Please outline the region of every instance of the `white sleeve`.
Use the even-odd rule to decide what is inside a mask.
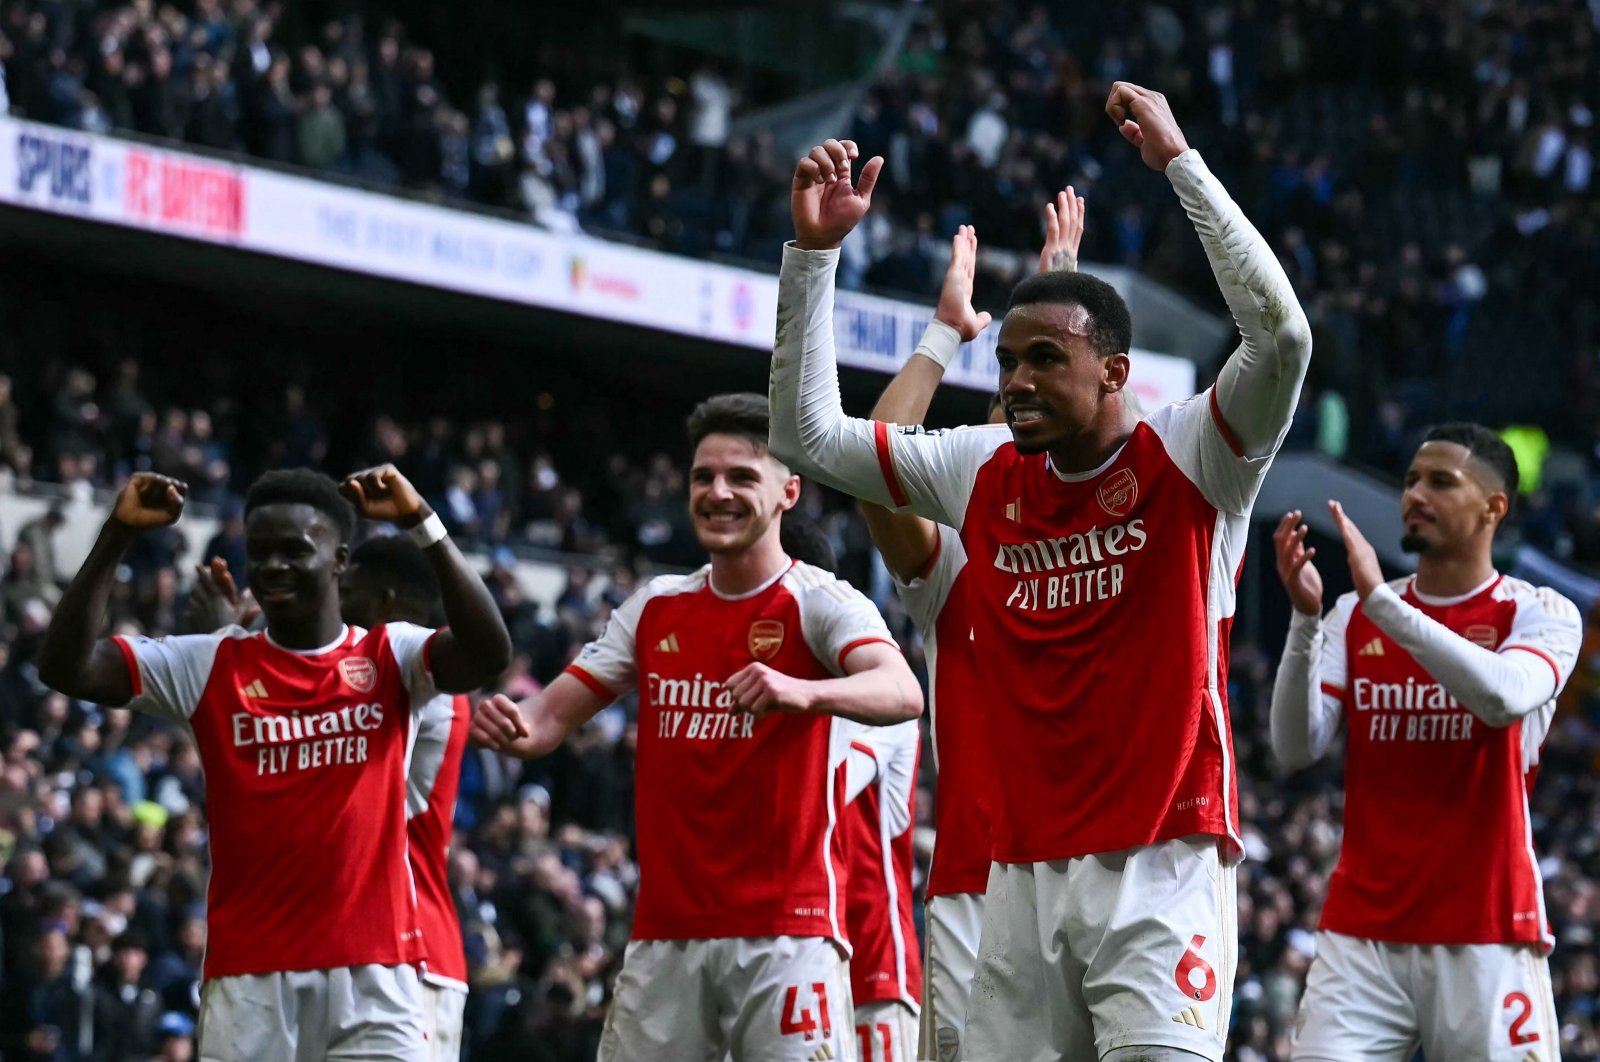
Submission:
[[[1011,435],[1004,426],[977,426],[938,432],[845,416],[839,391],[833,319],[834,277],[838,251],[803,251],[791,243],[784,248],[779,287],[776,337],[769,384],[771,449],[797,472],[859,498],[887,507],[905,509],[945,524],[960,526],[977,470]]]
[[[437,633],[434,629],[403,622],[395,622],[384,625],[387,639],[411,699],[413,718],[418,718],[426,705],[440,694],[434,682],[429,664],[428,649],[432,637]]]
[[[1272,692],[1270,729],[1273,749],[1280,762],[1294,770],[1307,766],[1324,756],[1339,724],[1347,675],[1345,632],[1355,601],[1355,595],[1344,595],[1324,620],[1294,612]]]
[[[248,636],[241,628],[231,626],[214,633],[157,638],[120,636],[115,639],[129,661],[135,694],[125,707],[180,722],[187,722],[196,709],[209,681],[217,652],[224,638]]]
[[[911,827],[911,800],[916,782],[916,768],[921,736],[919,721],[914,719],[890,726],[872,728],[855,738],[855,744],[870,747],[877,761],[877,783],[880,788],[880,812],[887,826],[889,837],[897,837]]]
[[[881,615],[872,602],[846,582],[818,569],[803,565],[796,565],[803,572],[792,577],[804,581],[794,589],[800,609],[804,638],[813,655],[836,676],[845,676],[844,660],[850,651],[865,643],[879,642],[898,647]]]
[[[636,645],[637,627],[645,605],[651,597],[655,579],[638,590],[613,611],[601,636],[585,645],[568,669],[580,672],[606,692],[619,699],[635,689],[638,683]]]
[[[427,810],[440,773],[455,721],[455,696],[441,692],[424,704],[418,716],[415,736],[407,779],[407,817],[410,818]]]
[[[1172,161],[1165,171],[1201,240],[1221,290],[1241,336],[1241,344],[1227,360],[1212,388],[1191,402],[1188,460],[1197,466],[1184,468],[1213,504],[1223,511],[1241,513],[1248,509],[1292,419],[1311,354],[1311,329],[1291,284],[1275,254],[1193,148]]]
[[[1482,648],[1406,603],[1392,588],[1384,584],[1369,594],[1362,608],[1375,624],[1416,659],[1456,699],[1489,726],[1504,727],[1544,706],[1561,690],[1578,658],[1582,639],[1582,619],[1573,603],[1546,588],[1520,595],[1512,630],[1498,651]]]
[[[879,767],[876,751],[859,739],[851,741],[846,757],[846,781],[845,804],[852,802],[869,786],[877,780]]]
[[[964,547],[957,532],[946,525],[937,525],[938,534],[935,555],[931,564],[923,574],[909,581],[902,581],[891,572],[891,578],[896,591],[910,618],[925,637],[932,632],[954,582],[966,559]]]

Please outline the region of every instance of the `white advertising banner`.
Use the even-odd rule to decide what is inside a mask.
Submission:
[[[554,234],[524,223],[374,193],[264,169],[0,116],[0,202],[208,242],[328,267],[769,351],[776,317],[777,281],[774,275],[646,250],[577,234]],[[835,315],[840,365],[891,374],[903,363],[931,317],[931,306],[851,292],[839,292]],[[1135,350],[1132,388],[1147,408],[1188,397],[1195,389],[1195,368],[1188,359]],[[998,330],[994,325],[975,342],[964,346],[946,376],[954,384],[984,392],[995,387],[994,347]]]

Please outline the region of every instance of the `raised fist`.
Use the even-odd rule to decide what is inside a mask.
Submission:
[[[380,520],[406,527],[419,523],[429,515],[429,508],[412,484],[390,463],[352,473],[340,486],[340,490],[356,507],[363,517],[372,520]]]
[[[1104,111],[1117,125],[1124,139],[1140,149],[1142,160],[1160,173],[1174,159],[1187,150],[1188,146],[1163,94],[1127,82],[1117,81],[1113,85]]]
[[[128,527],[143,530],[171,525],[178,520],[182,512],[188,489],[187,483],[148,471],[133,474],[118,496],[112,512],[112,519]]]

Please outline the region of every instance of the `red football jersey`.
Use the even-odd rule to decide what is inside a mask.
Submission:
[[[1398,943],[1433,944],[1534,943],[1552,946],[1543,905],[1542,881],[1534,849],[1527,798],[1536,777],[1539,751],[1554,713],[1554,701],[1505,728],[1489,727],[1464,707],[1404,649],[1387,637],[1349,593],[1341,598],[1325,624],[1319,671],[1323,692],[1340,699],[1347,725],[1344,834],[1339,862],[1330,880],[1320,927],[1349,936]],[[1392,584],[1403,600],[1454,632],[1488,650],[1531,652],[1550,663],[1559,692],[1575,662],[1582,634],[1576,607],[1551,591],[1499,576],[1471,593],[1455,599],[1423,598],[1408,579]]]
[[[846,909],[848,934],[852,950],[850,968],[854,1003],[896,1000],[918,1008],[921,1000],[922,966],[913,913],[913,834],[917,767],[920,756],[920,725],[914,720],[884,728],[864,728],[853,744],[877,760],[878,776],[850,803],[845,816],[845,845],[849,862]]]
[[[976,622],[965,601],[969,581],[966,552],[956,531],[940,524],[937,550],[924,574],[909,584],[896,583],[896,590],[914,623],[923,634],[929,691],[929,716],[937,784],[934,808],[936,836],[925,896],[986,892],[993,851],[991,835],[998,803],[996,775],[989,746],[992,721],[987,715],[987,697],[979,667]]]
[[[994,859],[1004,862],[1048,861],[1145,845],[1194,834],[1218,834],[1240,852],[1232,742],[1226,699],[1228,642],[1251,505],[1270,458],[1240,458],[1208,392],[1160,409],[1140,422],[1127,442],[1099,468],[1083,474],[1059,473],[1044,454],[1020,454],[1005,427],[960,428],[929,439],[923,429],[876,427],[881,467],[893,499],[958,528],[969,560],[969,599],[984,673],[1003,685],[1005,695],[987,701],[1002,809],[994,825]]]
[[[754,660],[804,680],[840,677],[847,654],[867,642],[895,644],[875,607],[849,585],[821,570],[795,562],[759,589],[733,598],[712,589],[709,566],[691,575],[655,578],[615,611],[602,637],[587,645],[568,672],[612,699],[639,690],[636,792],[640,892],[633,927],[634,940],[790,936],[830,937],[845,948],[835,772],[859,726],[828,715],[771,714],[761,719],[730,712],[724,681]]]
[[[418,962],[423,956],[406,841],[404,786],[413,712],[437,694],[427,670],[426,644],[433,631],[407,624],[393,624],[371,631],[347,627],[337,642],[313,652],[290,650],[236,627],[212,634],[155,639],[117,638],[127,658],[136,696],[128,705],[184,723],[192,730],[204,770],[212,867],[207,899],[208,945],[203,970],[205,978]]]
[[[407,828],[410,864],[416,887],[419,920],[426,957],[425,980],[443,987],[467,990],[467,969],[459,919],[447,879],[448,857],[460,780],[460,772],[473,710],[467,697],[443,694],[429,701],[419,713],[407,787]]]

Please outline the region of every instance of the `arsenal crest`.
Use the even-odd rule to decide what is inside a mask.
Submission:
[[[1137,481],[1131,469],[1123,468],[1112,474],[1098,489],[1097,496],[1099,503],[1106,512],[1115,517],[1123,517],[1131,510],[1138,497],[1138,486]]]
[[[750,628],[748,638],[748,648],[751,654],[757,661],[766,662],[775,657],[783,645],[785,634],[785,627],[782,622],[774,620],[757,620]]]
[[[1479,624],[1469,626],[1464,629],[1462,634],[1465,639],[1483,648],[1490,650],[1496,649],[1499,639],[1499,633],[1494,625]]]
[[[361,693],[367,693],[374,689],[377,677],[376,666],[372,660],[360,657],[352,657],[341,660],[338,666],[341,676],[347,685]]]

